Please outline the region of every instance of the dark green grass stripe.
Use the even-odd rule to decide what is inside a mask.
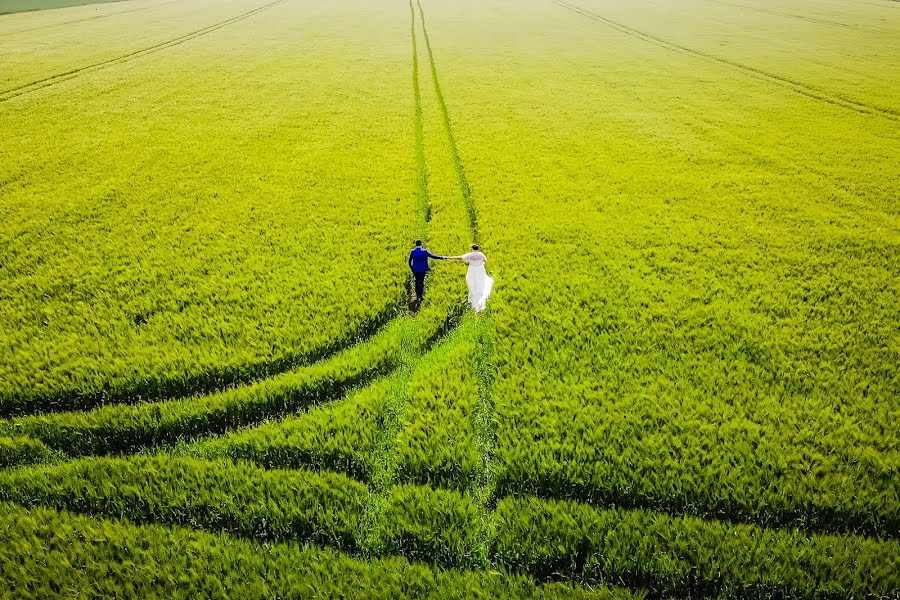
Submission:
[[[250,385],[200,397],[135,405],[112,405],[93,410],[24,417],[0,422],[0,435],[33,437],[51,448],[72,456],[124,454],[224,433],[305,410],[312,406],[332,401],[371,381],[394,371],[399,365],[400,321],[396,320],[367,342],[349,348],[326,361]],[[424,310],[416,320],[415,342],[425,353],[456,326],[459,315],[454,309],[447,315]]]
[[[245,464],[231,464],[226,461],[204,461],[183,457],[158,455],[133,457],[129,459],[99,458],[81,459],[48,468],[26,467],[0,474],[0,498],[27,506],[45,506],[92,515],[124,518],[135,523],[155,523],[226,532],[236,536],[264,541],[279,540],[312,541],[350,551],[357,549],[355,535],[368,493],[365,485],[336,474],[293,471],[267,471]]]
[[[62,454],[49,448],[39,440],[25,436],[14,437],[0,436],[0,468],[30,464],[50,463],[59,461],[65,458]]]
[[[70,456],[122,454],[226,432],[304,410],[310,406],[334,400],[375,377],[393,371],[397,360],[388,350],[386,353],[372,352],[363,365],[343,360],[341,356],[328,364],[312,367],[252,385],[210,395],[182,400],[131,405],[116,405],[85,412],[75,412],[19,418],[0,423],[0,433],[11,436],[28,435]]]
[[[689,597],[694,598],[713,597],[743,599],[794,598],[827,599],[900,597],[900,543],[852,536],[814,535],[795,530],[777,530],[684,517],[676,517],[644,510],[598,509],[569,502],[558,502],[526,497],[504,499],[497,505],[498,535],[494,551],[496,560],[507,568],[527,572],[542,581],[572,579],[586,583],[605,581],[645,590],[651,598]]]

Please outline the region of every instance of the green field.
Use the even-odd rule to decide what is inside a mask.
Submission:
[[[0,597],[743,598],[900,598],[900,4],[887,0],[454,0],[183,0],[135,0],[0,16]],[[407,252],[418,236],[437,254],[462,254],[473,240],[483,244],[496,285],[485,314],[468,311],[463,265],[437,262],[421,312],[409,315]]]

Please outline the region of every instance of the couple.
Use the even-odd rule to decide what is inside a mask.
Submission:
[[[466,277],[468,288],[468,300],[475,312],[483,311],[493,286],[493,278],[488,276],[485,269],[486,257],[481,251],[477,244],[471,244],[472,251],[466,254],[458,256],[437,256],[422,247],[422,240],[416,240],[415,247],[410,253],[408,263],[413,273],[415,280],[415,296],[414,305],[417,309],[424,296],[424,288],[425,276],[430,271],[429,258],[439,260],[460,260],[465,262],[469,265]]]

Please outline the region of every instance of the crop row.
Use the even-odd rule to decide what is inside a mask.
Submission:
[[[391,389],[392,381],[397,374],[374,382],[342,399],[283,419],[266,422],[254,427],[239,430],[226,435],[204,439],[179,449],[186,454],[206,458],[230,458],[234,460],[246,460],[267,468],[306,468],[342,472],[362,482],[370,481],[377,466],[374,461],[378,426],[384,420],[387,396]]]
[[[667,515],[640,510],[602,510],[574,503],[510,497],[500,500],[493,517],[495,532],[488,554],[494,566],[530,574],[540,579],[572,578],[587,582],[622,581],[659,597],[688,593],[716,594],[726,597],[892,597],[900,593],[899,542],[764,528]],[[312,540],[350,551],[366,553],[357,539],[363,513],[373,494],[364,485],[339,474],[316,474],[303,471],[265,471],[253,466],[162,455],[119,459],[84,459],[53,466],[25,467],[0,474],[0,499],[28,506],[45,505],[92,515],[123,517],[136,523],[156,523],[222,531],[262,540]],[[480,565],[480,508],[470,496],[453,491],[403,485],[387,490],[387,506],[378,525],[386,542],[382,551],[448,566],[468,567]]]
[[[48,462],[61,458],[60,453],[53,451],[39,440],[23,436],[17,437],[0,436],[0,468],[15,465]]]
[[[25,600],[76,595],[104,597],[186,599],[201,597],[238,597],[250,600],[309,596],[338,597],[353,589],[353,598],[377,599],[412,598],[477,598],[605,600],[631,598],[625,590],[596,586],[588,588],[561,584],[538,586],[526,577],[497,572],[444,570],[410,562],[400,556],[363,561],[334,550],[290,543],[260,543],[216,533],[88,518],[44,508],[25,509],[8,503],[0,508],[0,593]]]

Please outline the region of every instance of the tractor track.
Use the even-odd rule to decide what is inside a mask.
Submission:
[[[565,0],[550,0],[561,7],[603,24],[632,37],[668,50],[722,65],[759,80],[765,81],[789,88],[795,92],[813,99],[862,114],[881,117],[900,122],[900,111],[854,100],[778,75],[742,63],[690,48],[640,31],[607,18],[594,12]]]
[[[175,376],[139,381],[119,387],[83,392],[69,390],[39,397],[0,396],[0,418],[24,417],[39,413],[48,414],[87,410],[114,405],[136,405],[159,401],[180,400],[195,396],[207,395],[263,381],[300,367],[313,365],[332,357],[342,351],[365,343],[395,320],[402,299],[387,305],[381,312],[359,326],[356,331],[323,347],[307,352],[214,369],[188,376]]]
[[[459,152],[448,109],[438,77],[430,39],[428,34],[423,10],[420,1],[417,1],[432,76],[433,84],[441,115],[452,163],[456,174],[461,195],[466,209],[473,241],[479,243],[479,233],[476,207],[471,194],[471,190]]]
[[[482,566],[491,566],[491,550],[494,544],[496,531],[496,485],[497,479],[495,467],[496,418],[492,393],[493,375],[493,330],[489,314],[483,314],[477,320],[476,329],[475,354],[472,365],[478,382],[478,397],[471,417],[480,464],[471,491],[480,506],[479,560]],[[440,83],[421,0],[416,0],[429,61],[435,95],[438,102],[447,141],[447,146],[457,179],[458,186],[468,217],[470,233],[474,242],[479,243],[477,210],[459,151],[448,108]]]
[[[270,3],[230,18],[163,42],[109,59],[36,80],[31,82],[0,91],[0,103],[5,102],[25,94],[32,93],[87,74],[102,70],[180,45],[256,15],[271,8],[284,4],[288,0],[276,0]]]

